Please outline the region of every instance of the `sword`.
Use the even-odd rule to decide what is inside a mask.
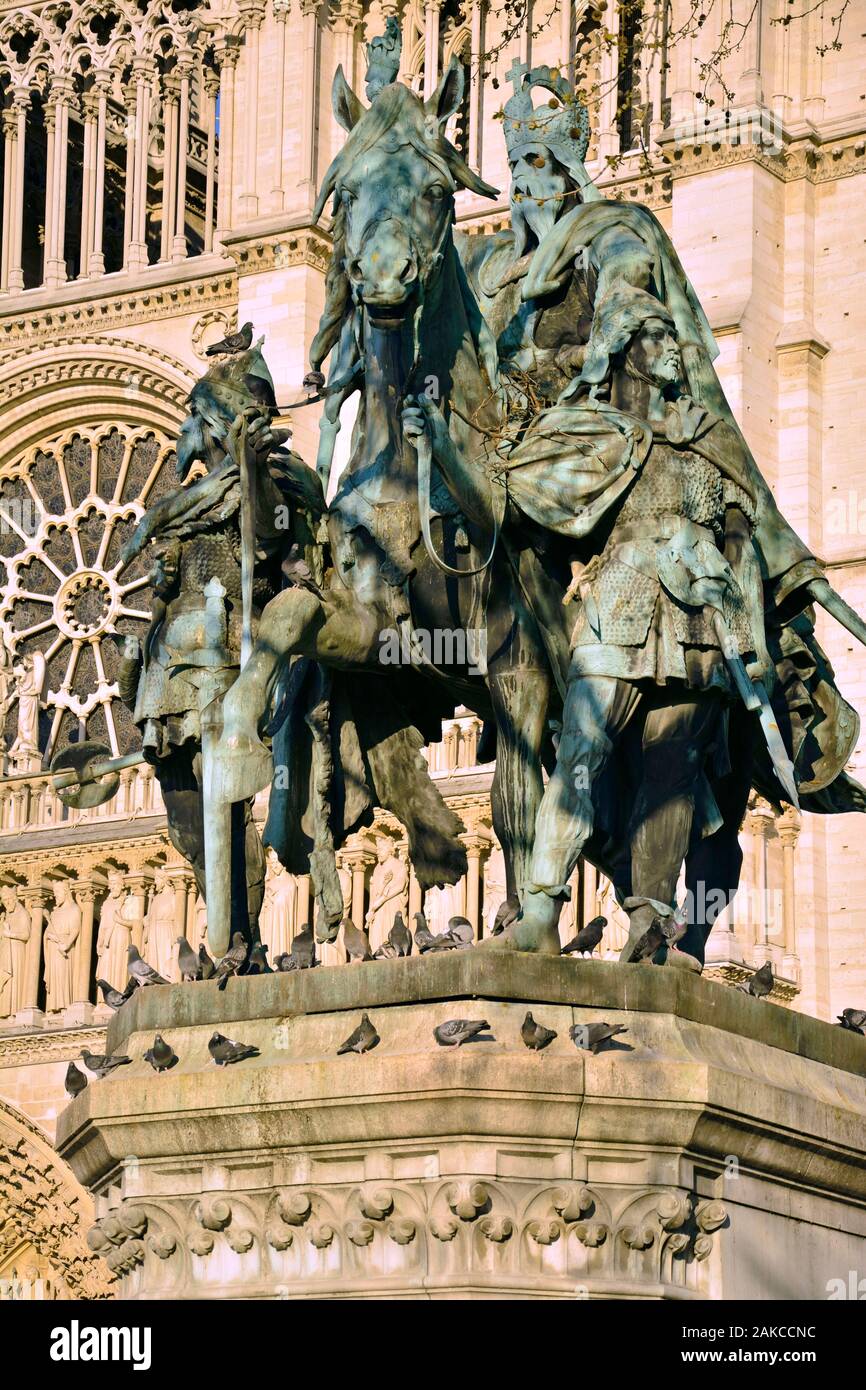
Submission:
[[[765,741],[775,774],[789,801],[799,810],[799,800],[794,768],[790,759],[765,687],[762,681],[753,681],[746,669],[733,636],[722,613],[717,609],[713,609],[713,622],[725,660],[739,694],[748,710],[758,714]]]

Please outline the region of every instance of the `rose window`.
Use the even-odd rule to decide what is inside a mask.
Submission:
[[[115,428],[69,432],[50,443],[32,449],[0,476],[0,638],[7,653],[0,689],[5,689],[5,744],[10,749],[17,731],[16,670],[28,654],[45,670],[39,721],[39,750],[46,765],[61,747],[85,737],[103,742],[117,755],[138,746],[131,713],[119,701],[116,681],[123,635],[145,636],[150,618],[151,594],[146,554],[123,566],[120,553],[147,507],[177,486],[172,442],[152,429]]]

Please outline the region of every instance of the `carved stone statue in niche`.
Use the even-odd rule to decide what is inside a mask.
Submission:
[[[38,650],[22,656],[13,667],[14,690],[13,697],[18,700],[17,729],[16,736],[9,750],[9,756],[16,769],[24,771],[30,770],[33,764],[38,765],[40,759],[39,740],[39,712],[45,682],[46,664],[44,654]]]
[[[97,939],[97,976],[105,980],[115,988],[122,991],[128,980],[127,955],[137,914],[137,905],[134,896],[125,892],[125,875],[119,871],[111,871],[108,875],[108,895],[101,906]]]
[[[0,900],[3,910],[0,920],[0,1017],[12,1016],[23,1007],[23,992],[26,949],[31,930],[30,916],[13,885],[3,885],[0,889]]]
[[[69,880],[60,879],[53,886],[55,905],[49,916],[44,937],[44,978],[46,990],[46,1013],[58,1012],[70,1006],[73,1001],[73,949],[80,935],[82,920],[81,909],[73,897]]]
[[[393,840],[387,836],[380,836],[376,842],[377,861],[371,877],[369,903],[365,923],[372,950],[376,950],[387,937],[393,924],[395,912],[400,911],[405,915],[407,907],[409,869],[397,853]]]
[[[154,875],[154,890],[145,918],[143,936],[143,954],[150,964],[167,980],[176,982],[179,978],[176,960],[175,939],[178,933],[174,890],[164,867],[158,867]]]
[[[271,961],[284,952],[291,952],[291,943],[299,925],[297,921],[297,885],[295,880],[271,851],[268,855],[268,871],[265,888],[265,897],[260,922],[260,931],[262,939],[268,946]]]

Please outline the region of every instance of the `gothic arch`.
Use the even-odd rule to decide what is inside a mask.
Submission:
[[[109,1295],[113,1279],[104,1265],[88,1248],[85,1234],[92,1224],[94,1215],[92,1200],[53,1149],[43,1131],[8,1103],[0,1099],[0,1269],[17,1250],[32,1249],[40,1266],[46,1264],[52,1272],[55,1289],[67,1298],[97,1298]]]

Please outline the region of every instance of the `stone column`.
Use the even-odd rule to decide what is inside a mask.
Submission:
[[[137,57],[133,63],[133,78],[135,85],[134,120],[127,157],[132,163],[131,177],[128,192],[130,198],[129,239],[127,253],[127,267],[134,270],[148,265],[147,234],[147,210],[152,70],[149,60]]]
[[[27,885],[20,893],[30,915],[31,928],[25,958],[25,977],[22,1009],[16,1014],[15,1023],[24,1026],[39,1025],[44,1019],[44,1012],[37,1007],[41,975],[42,941],[46,910],[50,896],[43,884]]]
[[[208,71],[204,78],[205,104],[205,126],[207,143],[205,183],[205,204],[203,250],[206,255],[213,250],[216,171],[216,106],[220,85],[219,74]]]
[[[332,65],[335,71],[340,66],[350,87],[355,88],[355,67],[356,31],[363,18],[363,6],[360,0],[338,0],[331,18],[331,31],[333,35],[332,54]],[[335,121],[332,127],[332,143],[331,154],[335,156],[343,142],[344,135],[342,130]]]
[[[784,927],[783,944],[786,955],[795,956],[797,952],[796,925],[796,890],[794,866],[794,854],[802,826],[801,816],[795,808],[789,806],[775,822],[782,849],[783,869],[783,923]]]
[[[217,211],[217,237],[231,229],[233,217],[233,159],[235,104],[235,72],[239,57],[239,51],[236,39],[226,36],[215,45],[215,58],[220,71],[220,120]]]
[[[575,902],[575,912],[574,916],[575,932],[591,920],[596,914],[596,909],[598,889],[598,870],[586,860],[581,859],[582,895],[582,904]]]
[[[566,77],[570,76],[572,63],[573,9],[573,0],[559,0],[560,18],[560,64],[561,70]]]
[[[318,130],[319,43],[318,0],[301,0],[303,68],[302,72],[301,111],[302,115],[299,193],[307,207],[312,208],[317,194],[317,170],[316,149]]]
[[[26,122],[30,102],[30,92],[28,88],[13,89],[11,106],[4,115],[4,132],[6,136],[6,153],[3,218],[4,244],[4,273],[1,287],[13,293],[24,288],[22,257]]]
[[[89,264],[92,247],[96,174],[95,148],[98,116],[98,103],[95,92],[89,91],[82,99],[83,141],[80,225],[80,245],[78,278],[89,278]]]
[[[51,85],[49,103],[53,113],[53,158],[49,162],[50,183],[46,195],[47,208],[50,208],[50,233],[46,215],[45,287],[56,288],[67,280],[65,247],[69,109],[73,96],[72,83],[66,78],[55,78]]]
[[[365,915],[366,873],[368,866],[374,862],[375,856],[366,844],[357,842],[346,846],[343,852],[343,858],[352,875],[352,891],[351,914],[353,921],[358,928],[363,926]]]
[[[124,187],[123,267],[129,268],[131,261],[131,245],[133,233],[133,213],[137,138],[137,84],[133,80],[123,87],[126,112],[126,159]]]
[[[171,256],[174,263],[186,259],[187,252],[185,215],[186,211],[187,173],[189,134],[189,110],[191,63],[192,54],[188,53],[179,61],[176,74],[179,84],[179,100],[177,134],[177,154],[175,196],[175,217]]]
[[[755,949],[769,944],[768,898],[767,845],[773,831],[774,814],[767,803],[758,798],[746,818],[746,826],[753,837],[755,854],[755,892],[756,912],[751,934],[752,945]],[[756,960],[760,950],[756,949],[755,962],[759,965],[764,962]]]
[[[70,1023],[83,1024],[90,1022],[93,1006],[90,997],[90,981],[93,946],[94,908],[97,886],[91,881],[84,881],[74,885],[74,897],[82,912],[81,929],[75,947],[73,971],[73,1004],[64,1014],[64,1020]]]
[[[412,930],[415,913],[422,911],[423,899],[423,893],[414,868],[410,861],[409,868],[409,888],[408,903],[409,925]]]
[[[425,99],[429,98],[435,90],[439,76],[439,17],[442,0],[424,0],[424,70],[423,95]]]
[[[283,145],[285,130],[285,64],[287,23],[291,7],[291,0],[273,0],[273,6],[275,51],[273,55],[273,72],[275,85],[276,103],[274,122],[274,151],[273,184],[271,192],[271,210],[278,213],[284,209],[285,191],[283,183]]]
[[[163,86],[163,158],[160,263],[171,260],[175,223],[175,206],[178,148],[178,108],[180,92],[180,86],[175,73],[165,78]]]
[[[245,121],[244,144],[244,191],[240,204],[240,212],[243,219],[253,219],[258,215],[257,168],[258,141],[257,136],[259,109],[259,67],[260,33],[264,18],[264,7],[260,0],[240,0],[239,8],[244,24],[244,59],[243,63],[244,83],[244,113]]]
[[[471,831],[461,838],[467,850],[468,868],[466,883],[465,915],[471,923],[477,940],[481,935],[480,927],[481,907],[481,888],[483,860],[489,852],[491,845],[490,837],[486,834]]]
[[[105,271],[103,241],[107,101],[110,84],[110,72],[97,72],[96,77],[96,96],[95,175],[93,203],[91,247],[87,269],[90,278],[99,278]]]
[[[468,164],[474,169],[480,170],[482,155],[483,125],[483,108],[484,86],[479,72],[480,56],[483,51],[484,17],[483,0],[468,0],[471,4],[470,28],[471,34],[470,49],[469,99]]]

